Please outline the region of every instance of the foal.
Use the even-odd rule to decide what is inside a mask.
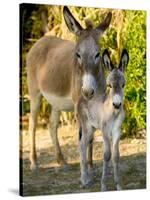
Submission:
[[[93,134],[96,128],[97,129],[101,130],[103,134],[104,148],[103,169],[101,183],[101,191],[107,191],[106,183],[108,174],[108,165],[111,157],[111,153],[110,138],[112,138],[112,156],[114,172],[114,179],[117,190],[121,190],[120,180],[119,175],[118,169],[119,153],[119,143],[121,132],[121,126],[124,119],[123,100],[123,90],[125,83],[124,71],[128,64],[129,58],[127,51],[124,49],[122,52],[120,63],[118,68],[114,67],[110,59],[109,53],[106,49],[104,52],[102,58],[104,65],[109,71],[106,81],[107,85],[109,89],[105,89],[105,95],[98,95],[94,97],[90,100],[86,100],[83,94],[78,104],[78,118],[80,127],[79,136],[80,166],[81,164],[81,181],[83,186],[87,186],[91,184],[91,179],[90,174],[92,174],[88,171],[87,154],[87,148],[89,144],[91,147],[91,142],[93,139]],[[92,157],[92,151],[89,155]],[[91,162],[92,162],[92,158],[89,158]]]

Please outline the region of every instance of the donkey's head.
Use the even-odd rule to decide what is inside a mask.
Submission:
[[[81,73],[82,77],[82,92],[85,98],[91,98],[94,94],[96,90],[97,86],[98,74],[100,75],[100,68],[99,66],[101,62],[100,53],[100,48],[98,42],[98,41],[103,32],[106,30],[110,23],[112,15],[113,14],[109,13],[108,14],[102,23],[100,23],[96,28],[92,28],[94,27],[90,21],[86,21],[86,29],[83,29],[82,27],[73,16],[67,7],[64,7],[64,8],[63,12],[65,21],[70,31],[74,33],[78,37],[78,41],[76,45],[75,52],[75,59],[77,63],[77,67],[78,67]]]
[[[110,72],[108,76],[106,81],[109,88],[109,96],[112,100],[112,103],[115,109],[119,109],[121,106],[123,102],[123,91],[125,84],[126,81],[125,80],[124,72],[128,64],[129,58],[129,56],[126,49],[123,49],[120,61],[119,68],[113,66],[115,65],[112,64],[108,50],[106,49],[103,54],[102,59],[103,57],[103,62],[105,66],[106,67],[108,68]]]

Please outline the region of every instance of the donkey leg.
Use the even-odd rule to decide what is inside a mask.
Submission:
[[[57,134],[57,130],[59,123],[60,115],[60,111],[55,110],[52,108],[50,119],[50,126],[49,128],[52,140],[55,150],[55,156],[58,163],[58,164],[65,165],[66,165],[66,163],[63,157],[60,147]]]
[[[113,136],[113,141],[112,156],[113,163],[114,173],[114,179],[117,190],[121,190],[122,189],[121,184],[119,172],[119,156],[120,158],[119,151],[119,145],[120,135],[120,131],[116,130],[118,131],[114,131],[116,132],[112,134]]]
[[[30,148],[30,163],[31,161],[30,169],[33,170],[37,169],[36,152],[35,134],[36,130],[37,122],[37,115],[40,107],[41,99],[41,94],[39,93],[33,98],[31,98],[30,103],[30,109],[29,126],[29,132]]]
[[[104,150],[103,165],[103,169],[101,183],[101,190],[103,191],[107,191],[107,187],[106,184],[108,175],[108,171],[109,163],[111,156],[111,150],[109,138],[107,136],[103,136],[104,144]]]
[[[87,131],[85,135],[83,128],[82,131],[82,136],[79,143],[80,160],[81,174],[81,181],[82,185],[86,187],[87,185],[88,187],[91,183],[91,177],[89,176],[88,169],[87,154],[87,149],[90,139],[90,133],[89,135]],[[89,132],[89,129],[88,130]]]
[[[93,173],[93,158],[92,160],[93,153],[93,138],[92,138],[89,143],[88,148],[88,159],[89,169],[90,173]]]
[[[93,137],[92,137],[89,142],[88,149],[88,159],[89,171],[92,172],[93,170],[93,162],[92,158],[93,152]],[[79,133],[79,142],[81,140],[82,134],[82,129],[80,126]]]

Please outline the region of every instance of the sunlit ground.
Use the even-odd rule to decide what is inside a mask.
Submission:
[[[87,189],[83,189],[80,184],[80,169],[79,160],[78,145],[78,141],[77,126],[67,126],[61,126],[58,131],[58,135],[62,151],[66,161],[70,164],[70,168],[66,171],[60,166],[56,162],[54,155],[54,151],[51,139],[49,134],[48,129],[38,128],[36,136],[37,152],[38,159],[39,165],[39,170],[36,172],[31,172],[29,165],[29,143],[28,134],[27,130],[24,130],[21,135],[22,145],[21,144],[22,160],[22,170],[23,178],[22,183],[24,196],[36,195],[57,194],[75,193],[86,192],[97,192],[101,190],[100,183],[101,176],[102,172],[102,165],[103,145],[101,133],[97,131],[95,134],[94,143],[94,156],[93,158],[95,171],[94,169],[93,185]],[[120,141],[120,153],[121,157],[120,162],[120,166],[122,177],[122,185],[124,190],[131,189],[137,189],[146,188],[146,139],[124,139]],[[114,190],[113,171],[112,165],[110,162],[110,168],[108,180],[108,190]]]

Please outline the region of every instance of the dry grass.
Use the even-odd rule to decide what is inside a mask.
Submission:
[[[50,136],[48,130],[40,128],[37,131],[37,135],[36,139],[37,145],[37,151],[39,166],[39,170],[36,172],[31,172],[29,166],[29,144],[28,135],[27,131],[23,130],[21,137],[21,148],[22,156],[21,160],[22,166],[22,171],[21,175],[22,181],[22,194],[25,196],[37,195],[60,194],[72,193],[89,192],[93,192],[100,191],[100,182],[102,170],[102,162],[103,148],[102,137],[100,133],[98,132],[95,133],[94,146],[94,166],[95,170],[94,177],[94,183],[91,188],[87,189],[83,189],[80,185],[80,176],[79,155],[77,146],[78,140],[77,128],[73,126],[63,126],[59,128],[58,135],[62,150],[66,160],[70,164],[70,168],[66,171],[60,166],[56,162],[54,156],[54,151]],[[122,184],[124,190],[129,189],[137,189],[146,188],[146,143],[145,139],[125,139],[120,141],[120,153],[121,155],[120,166],[122,174]],[[110,164],[109,178],[108,182],[108,186],[109,190],[114,190],[113,175],[112,165]]]

